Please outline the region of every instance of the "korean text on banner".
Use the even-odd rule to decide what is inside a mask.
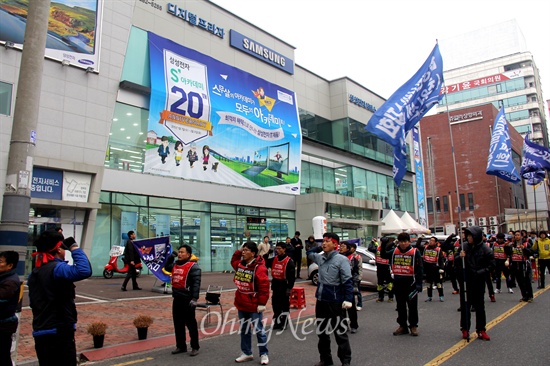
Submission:
[[[541,182],[545,177],[547,170],[550,170],[550,149],[534,143],[530,141],[527,134],[525,137],[523,147],[523,159],[520,173],[523,178],[527,180],[527,184],[531,185],[535,185]]]
[[[291,194],[300,194],[301,144],[301,133],[296,96],[294,92],[196,51],[149,32],[148,37],[150,56],[151,94],[144,172],[185,179]]]
[[[504,112],[504,108],[503,106],[497,115],[494,123],[488,157],[486,173],[490,175],[494,175],[502,179],[516,184],[520,182],[520,177],[513,162],[512,156],[511,143],[508,125]]]
[[[166,283],[170,283],[170,276],[162,271],[167,261],[168,257],[171,253],[171,245],[169,242],[169,236],[165,236],[161,237],[138,240],[135,240],[133,243],[143,261],[152,273],[160,280]]]
[[[440,92],[443,85],[443,64],[438,44],[437,43],[430,55],[422,66],[411,79],[401,86],[373,115],[366,126],[366,130],[374,134],[394,147],[394,163],[393,172],[394,180],[399,187],[406,170],[406,146],[405,139],[407,134],[420,120],[443,96]]]

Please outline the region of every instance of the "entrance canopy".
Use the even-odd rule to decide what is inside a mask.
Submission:
[[[432,232],[431,231],[420,224],[415,220],[413,218],[408,212],[406,212],[402,215],[401,219],[409,228],[409,233],[414,234],[429,234]]]
[[[389,210],[391,211],[387,214],[382,221],[385,224],[382,226],[381,233],[384,234],[398,234],[402,232],[409,232],[410,225],[409,227],[393,210]]]

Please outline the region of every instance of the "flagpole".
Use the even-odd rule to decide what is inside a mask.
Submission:
[[[450,115],[450,112],[448,106],[447,94],[445,89],[444,95],[445,97],[446,110],[448,122],[450,139],[451,146],[452,152],[452,158],[454,171],[455,187],[457,202],[458,219],[459,223],[458,228],[459,226],[459,238],[461,238],[462,233],[462,229],[460,225],[461,219],[461,215],[460,198],[458,181],[455,152],[454,145],[452,130]]]
[[[500,193],[499,190],[498,178],[495,174],[495,181],[497,200],[497,208],[499,216],[500,218],[501,212]],[[489,125],[490,133],[491,139],[493,134],[491,125]]]
[[[534,199],[535,217],[535,229],[533,230],[537,231],[538,219],[537,209],[536,192],[536,185],[534,185],[533,188]]]
[[[452,154],[452,158],[454,171],[455,185],[457,200],[457,206],[459,225],[459,230],[458,228],[459,235],[460,247],[461,251],[464,251],[464,242],[462,239],[461,214],[460,199],[457,170],[453,136],[450,115],[446,90],[444,86],[444,93],[446,108]],[[460,290],[460,300],[461,319],[463,315],[466,319],[466,324],[469,325],[471,318],[470,310],[469,295],[466,283],[466,276],[465,257],[462,255],[462,282],[463,286]],[[469,329],[467,329],[468,333],[467,342],[470,342]],[[461,301],[463,297],[464,301]]]

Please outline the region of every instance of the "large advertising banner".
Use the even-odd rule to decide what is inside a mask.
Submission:
[[[151,95],[144,172],[187,179],[294,194],[299,194],[300,178],[301,132],[295,93],[236,68],[149,32],[149,42],[151,77]]]
[[[101,31],[103,0],[51,0],[45,56],[49,58],[66,61],[75,66],[83,68],[91,67],[97,72],[99,68],[99,42]],[[22,49],[28,13],[28,1],[14,0],[0,0],[0,42],[13,44],[16,48]]]
[[[417,195],[418,207],[418,221],[421,226],[428,227],[427,216],[425,204],[425,191],[424,184],[423,167],[421,153],[419,131],[418,127],[414,127],[412,136],[413,140],[414,160],[415,169],[416,175]]]

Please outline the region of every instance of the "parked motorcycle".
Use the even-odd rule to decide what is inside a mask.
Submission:
[[[111,250],[109,254],[110,258],[109,262],[105,265],[103,273],[104,278],[109,279],[113,277],[114,273],[124,273],[124,274],[128,272],[128,264],[125,263],[123,267],[119,269],[117,262],[119,257],[123,255],[124,250],[124,246],[114,246]],[[142,264],[138,263],[135,267],[136,267],[136,276],[139,277],[141,273]]]

